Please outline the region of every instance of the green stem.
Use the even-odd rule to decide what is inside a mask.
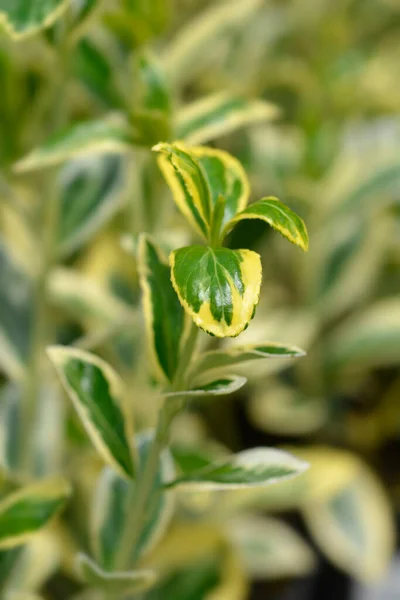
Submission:
[[[130,568],[134,562],[133,553],[142,532],[157,471],[159,467],[160,455],[169,442],[170,427],[174,418],[180,411],[184,403],[181,398],[177,401],[170,400],[164,404],[159,413],[155,435],[143,469],[137,481],[131,485],[130,496],[127,502],[128,507],[132,507],[129,513],[116,559],[116,570],[125,570]],[[175,377],[173,388],[176,392],[184,389],[186,374],[195,350],[198,332],[198,328],[192,323],[191,328],[182,351],[180,364]]]
[[[50,336],[50,308],[48,304],[48,281],[50,273],[56,258],[57,231],[59,215],[59,201],[54,173],[51,173],[47,193],[41,206],[41,212],[39,220],[40,225],[37,234],[38,244],[41,259],[33,290],[33,314],[31,336],[30,352],[25,381],[22,409],[19,446],[22,470],[26,473],[30,473],[32,464],[32,435],[40,389],[42,365],[44,350]],[[67,78],[68,62],[69,57],[66,44],[63,39],[59,47],[59,71],[54,87],[54,110],[51,122],[53,130],[59,129],[65,119],[65,87]]]

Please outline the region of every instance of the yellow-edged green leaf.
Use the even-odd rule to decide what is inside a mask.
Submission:
[[[283,522],[273,518],[252,516],[237,517],[229,521],[226,530],[227,535],[237,549],[246,571],[252,579],[261,580],[268,580],[281,578],[305,576],[311,572],[316,565],[316,561],[313,552],[297,533]]]
[[[24,365],[28,357],[30,344],[30,332],[32,324],[32,288],[29,278],[15,262],[4,242],[0,237],[0,279],[1,283],[0,290],[0,369],[13,379],[19,379],[23,373]]]
[[[4,28],[13,38],[17,38],[34,33],[39,30],[49,26],[56,21],[57,18],[61,17],[69,4],[69,0],[42,0],[39,2],[36,0],[3,0],[0,4],[0,28]]]
[[[123,572],[116,571],[110,572],[105,571],[91,559],[86,555],[81,553],[76,556],[77,567],[82,579],[89,585],[117,595],[136,592],[143,592],[153,587],[157,579],[156,573],[149,569],[142,569],[133,571]]]
[[[117,155],[89,155],[67,163],[62,170],[59,177],[60,199],[61,203],[59,225],[59,251],[63,256],[76,250],[86,242],[108,221],[109,221],[121,206],[123,201],[124,165],[123,159]]]
[[[308,233],[303,220],[294,212],[276,198],[272,197],[268,198],[264,198],[248,206],[246,209],[239,213],[227,223],[223,234],[225,235],[240,221],[247,219],[258,219],[265,222],[278,231],[287,239],[304,250],[308,250]]]
[[[92,545],[94,554],[100,565],[107,570],[113,570],[121,538],[124,532],[130,511],[135,510],[135,504],[132,500],[132,487],[134,483],[128,482],[120,477],[107,466],[100,475],[93,499],[90,525]],[[160,486],[174,475],[174,465],[169,450],[164,450],[161,456],[158,470],[153,485],[153,490],[156,496],[148,513],[147,518],[142,524],[142,530],[137,546],[133,551],[132,562],[150,551],[162,537],[172,518],[174,507],[174,493],[161,491]],[[137,450],[141,468],[145,463],[153,436],[148,433],[143,433],[136,436]]]
[[[222,150],[200,146],[190,147],[190,154],[195,157],[206,175],[211,193],[211,200],[214,214],[216,210],[218,198],[222,196],[224,200],[224,208],[222,216],[218,224],[218,234],[220,226],[225,224],[229,219],[235,216],[237,212],[242,211],[247,205],[250,194],[250,185],[246,174],[240,162],[230,154]]]
[[[150,357],[158,375],[162,379],[172,381],[179,363],[182,343],[185,333],[186,315],[171,284],[169,265],[161,250],[148,236],[142,235],[139,240],[138,247],[138,267],[143,298],[144,313],[146,322],[147,339]]]
[[[248,380],[244,377],[233,375],[231,376],[227,375],[218,379],[214,379],[205,383],[201,383],[186,391],[174,392],[170,392],[163,394],[164,399],[185,398],[190,399],[200,397],[227,395],[235,392],[242,388]]]
[[[175,134],[178,139],[182,139],[191,144],[201,144],[232,132],[241,127],[263,121],[269,121],[275,119],[279,114],[278,108],[269,102],[242,97],[223,92],[199,100],[181,109],[176,124]]]
[[[209,333],[219,337],[234,337],[243,331],[253,317],[259,298],[262,277],[260,256],[256,253],[249,250],[232,250],[224,248],[215,248],[200,246],[189,246],[173,252],[170,257],[172,283],[181,303],[197,325]]]
[[[123,384],[119,377],[111,367],[97,356],[77,349],[59,346],[48,347],[48,356],[56,369],[64,388],[71,400],[92,442],[105,461],[111,464],[122,476],[132,478],[135,470],[130,441],[132,424],[124,400],[124,389]]]
[[[339,567],[358,579],[369,581],[381,578],[389,564],[395,545],[395,524],[390,504],[385,491],[379,481],[362,463],[358,463],[354,476],[335,490],[325,501],[310,501],[304,508],[305,519],[314,539],[330,560]]]
[[[387,298],[374,304],[358,315],[347,319],[335,333],[330,341],[327,354],[327,365],[330,369],[365,368],[372,366],[378,366],[398,364],[400,360],[400,302],[398,298]]]
[[[236,347],[234,346],[228,348],[206,352],[202,354],[197,358],[194,370],[196,373],[201,374],[208,370],[228,368],[232,366],[246,362],[263,359],[290,358],[296,358],[305,356],[306,352],[297,347],[273,342],[267,342],[256,344]]]
[[[61,510],[71,493],[70,485],[64,479],[57,478],[47,480],[27,486],[3,498],[0,503],[0,548],[11,548],[25,543],[44,526]]]
[[[193,226],[206,240],[209,236],[212,210],[212,202],[211,191],[205,174],[198,161],[184,145],[179,143],[161,143],[154,146],[153,150],[159,153],[158,162],[160,168],[173,195],[174,200],[179,209]]]
[[[15,171],[20,173],[56,165],[66,160],[87,154],[119,154],[129,152],[132,146],[133,139],[127,123],[118,116],[106,119],[80,122],[70,126],[65,130],[57,133],[16,163],[14,167]]]
[[[170,487],[178,485],[190,489],[208,490],[225,489],[259,486],[274,484],[299,475],[306,471],[309,466],[307,462],[301,460],[286,452],[272,448],[260,448],[246,450],[199,469],[186,473],[181,477],[166,484]]]

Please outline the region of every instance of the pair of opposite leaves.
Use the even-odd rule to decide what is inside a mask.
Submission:
[[[176,250],[170,254],[171,280],[181,304],[197,325],[210,334],[220,337],[234,337],[242,332],[253,317],[259,300],[262,275],[261,260],[257,253],[247,249],[233,250],[222,247],[224,238],[239,221],[246,219],[259,219],[267,223],[289,240],[304,250],[308,249],[308,234],[303,220],[276,198],[268,197],[247,206],[250,192],[248,179],[240,163],[225,151],[204,147],[186,147],[181,143],[159,143],[152,149],[159,153],[158,163],[178,207],[196,231],[206,242],[207,246],[193,245]]]

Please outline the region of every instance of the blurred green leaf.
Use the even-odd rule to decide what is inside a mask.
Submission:
[[[236,392],[246,384],[247,380],[245,377],[237,376],[227,376],[204,383],[200,383],[194,387],[186,391],[174,392],[170,392],[163,394],[163,398],[168,399],[181,398],[194,399],[198,397],[202,397],[226,395]]]
[[[34,33],[42,28],[50,26],[57,18],[61,17],[69,4],[69,0],[43,0],[39,3],[35,0],[2,0],[0,4],[0,27],[3,27],[13,38],[17,38]]]
[[[15,164],[15,171],[20,173],[56,165],[74,157],[90,154],[105,154],[109,153],[122,154],[129,152],[132,146],[133,138],[125,121],[117,116],[102,120],[96,120],[77,123],[56,134]]]
[[[71,493],[71,488],[65,480],[58,478],[31,484],[9,495],[0,501],[0,548],[11,548],[25,543],[37,532],[48,523],[63,506]]]

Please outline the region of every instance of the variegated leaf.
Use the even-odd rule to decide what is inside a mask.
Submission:
[[[185,473],[182,477],[168,483],[168,487],[183,486],[188,489],[203,489],[207,490],[226,489],[270,485],[302,474],[310,465],[306,462],[301,460],[286,452],[271,448],[255,448],[246,450],[194,471]]]
[[[40,169],[59,164],[69,159],[88,154],[121,154],[129,152],[132,146],[133,139],[127,123],[117,115],[107,119],[79,122],[56,134],[16,163],[14,167],[15,171],[20,173]]]
[[[284,204],[274,197],[264,198],[259,201],[249,205],[246,209],[239,213],[228,222],[223,233],[225,235],[239,222],[246,219],[258,219],[265,222],[278,231],[287,239],[294,244],[306,251],[308,248],[308,235],[306,227],[302,219]]]
[[[248,380],[244,377],[234,375],[232,376],[227,375],[218,379],[214,379],[206,383],[202,383],[186,391],[164,393],[163,398],[168,399],[181,398],[194,399],[200,397],[227,395],[235,392],[242,388]]]
[[[205,174],[198,161],[184,145],[179,143],[161,143],[154,146],[153,150],[159,153],[158,162],[160,168],[173,195],[174,200],[179,209],[198,233],[207,240],[209,236],[212,211],[212,199],[210,187]]]
[[[0,503],[0,549],[11,548],[26,543],[31,537],[43,527],[61,510],[71,493],[71,488],[65,480],[56,478],[29,485],[3,498]]]
[[[69,4],[69,0],[42,0],[38,2],[35,0],[3,0],[0,4],[0,28],[2,27],[14,38],[19,38],[33,33],[54,23],[57,18],[61,17]]]
[[[99,588],[106,591],[110,594],[116,594],[118,597],[122,594],[143,592],[153,587],[157,579],[157,575],[153,570],[147,569],[140,569],[126,572],[114,571],[113,572],[105,571],[97,564],[85,554],[79,553],[76,558],[77,568],[83,580],[89,585],[95,588]]]
[[[253,317],[259,298],[262,277],[260,256],[256,253],[249,250],[235,250],[197,246],[189,246],[173,252],[170,257],[172,283],[181,303],[197,325],[209,333],[219,337],[234,337],[243,331]]]
[[[104,460],[110,464],[124,477],[133,478],[135,469],[130,442],[132,424],[124,399],[123,383],[113,369],[106,363],[95,355],[77,349],[59,346],[53,346],[48,349],[48,355],[58,374],[65,390],[70,398],[91,440]]]
[[[263,359],[271,359],[282,358],[282,359],[303,357],[306,353],[298,347],[272,342],[258,344],[243,346],[233,347],[206,352],[199,356],[194,367],[194,371],[199,374],[215,369],[230,368],[231,366],[246,362]]]
[[[147,338],[150,357],[155,368],[157,375],[163,380],[172,381],[179,363],[181,347],[185,334],[185,326],[187,319],[184,311],[171,284],[169,265],[161,250],[148,236],[142,235],[139,240],[138,247],[138,267],[143,298],[144,313],[146,322]]]
[[[142,51],[136,55],[134,63],[134,79],[135,83],[134,94],[134,106],[139,106],[146,110],[153,111],[158,111],[162,113],[168,113],[171,109],[171,99],[166,78],[161,67],[157,62],[156,59],[147,52]]]
[[[279,109],[274,105],[265,101],[247,98],[223,92],[199,100],[182,108],[177,121],[175,134],[178,139],[182,139],[191,144],[201,144],[232,132],[241,127],[259,122],[271,121],[279,116]]]
[[[136,483],[125,481],[107,466],[100,475],[93,500],[91,515],[91,533],[92,545],[95,557],[106,570],[113,570],[120,541],[125,529],[126,521],[131,510],[135,510],[135,505],[132,501],[132,487]],[[174,506],[174,494],[160,490],[160,486],[174,475],[174,466],[171,455],[167,449],[161,455],[159,467],[153,483],[155,498],[142,525],[142,532],[136,547],[133,551],[132,562],[150,551],[157,543],[163,535],[172,517]],[[143,468],[153,438],[152,434],[143,433],[136,436],[137,449],[140,467]]]

